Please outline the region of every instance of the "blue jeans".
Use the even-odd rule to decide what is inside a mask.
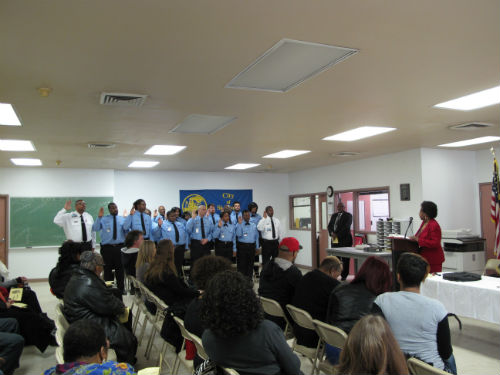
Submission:
[[[443,361],[445,365],[444,371],[445,371],[452,374],[457,375],[457,369],[455,359],[453,353],[448,359],[444,360]]]

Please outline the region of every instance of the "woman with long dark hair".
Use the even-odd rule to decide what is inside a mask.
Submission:
[[[55,268],[52,269],[49,275],[49,283],[52,292],[57,298],[62,299],[64,298],[64,290],[74,271],[80,268],[80,256],[83,250],[81,243],[77,243],[70,240],[63,243],[59,250],[59,258]]]
[[[220,366],[232,368],[242,375],[259,374],[284,374],[291,375],[301,374],[300,367],[300,361],[288,345],[282,331],[275,323],[264,319],[263,311],[259,300],[254,291],[252,282],[239,272],[229,270],[218,273],[209,280],[207,288],[201,301],[201,320],[206,328],[202,337],[203,345],[210,359]]]

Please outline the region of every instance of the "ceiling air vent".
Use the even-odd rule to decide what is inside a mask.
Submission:
[[[88,143],[88,148],[91,149],[110,149],[115,147],[116,145],[117,144],[109,143]]]
[[[358,152],[351,152],[345,151],[347,152],[341,152],[333,154],[331,154],[331,156],[336,157],[347,157],[359,155],[361,154]]]
[[[102,92],[100,99],[100,104],[105,105],[124,106],[135,107],[139,107],[143,105],[148,95],[135,94],[123,93],[108,93]]]
[[[453,130],[464,130],[469,131],[476,130],[493,127],[493,124],[486,123],[472,122],[470,123],[466,123],[452,126],[448,127]]]

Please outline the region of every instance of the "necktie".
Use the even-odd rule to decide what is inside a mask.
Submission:
[[[340,218],[342,214],[343,213],[339,213],[336,218],[334,225],[334,233],[337,229],[338,223]]]
[[[274,240],[276,237],[276,232],[274,223],[272,219],[272,217],[269,219],[271,220],[272,230],[272,236]]]
[[[213,225],[215,225],[215,221],[214,214],[210,215],[212,216]]]
[[[113,215],[113,240],[116,240],[117,238],[117,228],[116,215]]]
[[[179,241],[179,232],[177,227],[174,222],[173,225],[175,232],[175,240],[177,244]]]
[[[141,223],[143,234],[144,235],[146,235],[146,231],[145,224],[144,220],[143,213],[140,213]]]
[[[202,216],[200,219],[201,226],[202,238],[203,239],[205,239],[206,238],[204,225],[203,218]]]
[[[83,215],[80,216],[81,220],[82,234],[82,240],[83,242],[87,242],[87,232],[85,224],[83,217]]]

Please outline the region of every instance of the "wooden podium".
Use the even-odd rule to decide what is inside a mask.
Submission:
[[[402,253],[408,252],[419,253],[420,251],[417,241],[412,240],[408,238],[394,237],[390,237],[392,245],[392,261],[393,283],[393,287],[395,291],[399,291],[399,284],[397,281],[397,263]]]

